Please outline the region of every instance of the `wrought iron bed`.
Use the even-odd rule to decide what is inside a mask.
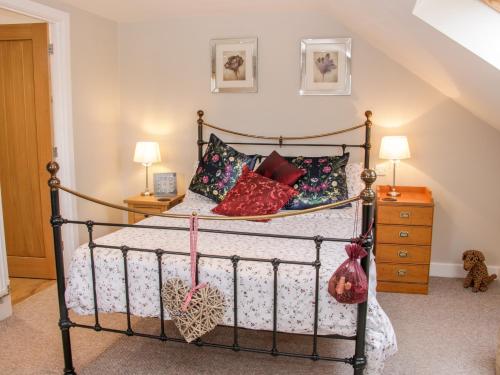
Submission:
[[[129,336],[137,336],[165,341],[186,343],[185,340],[167,335],[164,316],[164,307],[161,300],[162,276],[162,258],[164,254],[190,256],[189,252],[170,251],[165,249],[150,249],[103,245],[95,242],[93,236],[94,227],[101,226],[119,228],[127,227],[179,231],[189,231],[188,227],[159,226],[74,220],[63,218],[60,213],[59,192],[61,190],[83,199],[113,208],[145,215],[175,218],[189,218],[191,214],[168,213],[154,214],[109,203],[83,194],[63,186],[57,176],[59,165],[53,161],[48,163],[47,169],[51,176],[48,182],[51,196],[51,221],[54,243],[59,310],[60,314],[59,326],[61,331],[64,360],[64,374],[76,374],[73,364],[70,332],[70,328],[82,328],[123,334]],[[245,232],[200,228],[200,232],[274,238],[279,238],[314,241],[316,257],[309,262],[305,262],[271,258],[251,258],[237,255],[227,256],[198,253],[197,263],[201,257],[223,259],[231,262],[233,271],[233,344],[229,345],[197,339],[194,344],[201,347],[205,346],[240,351],[327,361],[340,362],[351,365],[355,375],[361,375],[366,367],[365,340],[367,313],[367,301],[358,305],[356,332],[355,336],[327,335],[318,336],[319,274],[321,263],[321,247],[323,242],[353,242],[354,238],[332,238]],[[240,220],[271,219],[303,214],[344,205],[349,202],[362,201],[362,219],[361,232],[368,235],[358,238],[369,255],[361,260],[362,269],[369,275],[370,256],[373,245],[372,227],[374,212],[373,204],[375,196],[371,186],[376,179],[376,174],[370,167],[371,110],[365,112],[366,121],[362,124],[338,131],[302,137],[262,136],[241,133],[221,128],[203,121],[204,112],[200,110],[197,114],[198,138],[197,143],[199,161],[203,156],[203,148],[208,142],[203,139],[203,131],[205,127],[247,138],[260,139],[262,142],[225,142],[232,145],[333,147],[340,148],[344,151],[348,148],[360,148],[364,150],[364,169],[361,176],[365,186],[360,195],[346,200],[296,212],[292,211],[268,215],[231,217],[198,215],[200,220]],[[314,300],[314,318],[312,338],[312,349],[310,354],[280,351],[278,347],[277,336],[278,311],[277,307],[278,283],[278,272],[280,264],[291,264],[312,267],[315,273]],[[238,266],[239,262],[261,262],[270,263],[273,268],[273,323],[271,348],[258,348],[239,345],[239,330],[244,328],[238,326]],[[94,325],[82,324],[70,320],[65,299],[65,276],[61,233],[63,225],[84,225],[88,232],[88,244],[91,261],[92,288],[94,305]],[[150,334],[136,331],[132,328],[129,295],[129,278],[126,255],[131,252],[155,253],[158,261],[158,284],[160,299],[159,334]],[[117,329],[104,327],[100,324],[96,285],[94,254],[98,248],[121,250],[123,255],[124,277],[124,289],[126,305],[126,329]],[[320,355],[318,351],[318,337],[356,341],[353,357],[341,358]],[[352,131],[364,127],[364,143],[358,144],[300,143],[300,141],[331,136]]]

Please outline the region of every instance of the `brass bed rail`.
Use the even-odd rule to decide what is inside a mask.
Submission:
[[[325,137],[337,135],[355,130],[366,126],[366,123],[343,129],[336,131],[312,135],[287,137],[283,136],[268,136],[248,134],[230,130],[223,128],[217,126],[206,122],[203,120],[203,125],[219,131],[225,132],[226,133],[244,137],[258,139],[283,141],[290,140],[305,140]],[[372,115],[371,111],[366,111],[365,115],[368,121]],[[201,119],[204,113],[201,110],[197,112]]]
[[[243,216],[225,216],[205,215],[197,214],[196,212],[191,214],[185,213],[153,213],[135,209],[115,204],[95,198],[91,196],[84,194],[78,192],[62,185],[56,183],[55,187],[75,196],[82,199],[104,206],[115,209],[139,214],[147,216],[154,216],[181,219],[187,219],[193,214],[194,214],[201,220],[227,221],[248,220],[267,220],[301,215],[338,207],[361,200],[361,196],[359,195],[345,200],[301,210],[293,210],[286,212],[282,212],[274,214]]]

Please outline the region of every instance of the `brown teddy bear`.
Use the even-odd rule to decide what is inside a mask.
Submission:
[[[464,262],[464,270],[468,271],[468,275],[466,277],[464,281],[464,288],[469,288],[472,284],[472,292],[479,292],[477,291],[485,292],[488,288],[488,284],[497,278],[497,275],[495,274],[488,276],[487,268],[484,262],[485,258],[482,252],[477,250],[468,250],[463,253],[462,259]]]

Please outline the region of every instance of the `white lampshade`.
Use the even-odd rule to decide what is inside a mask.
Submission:
[[[385,136],[382,138],[379,156],[380,159],[401,160],[410,158],[410,151],[408,141],[406,136]]]
[[[145,164],[149,164],[162,161],[161,159],[159,144],[156,142],[137,142],[136,144],[134,156],[134,162],[142,163]]]

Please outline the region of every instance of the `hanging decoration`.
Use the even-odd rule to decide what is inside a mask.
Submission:
[[[334,273],[330,279],[328,285],[328,291],[338,302],[348,304],[356,304],[366,302],[368,295],[368,285],[367,276],[360,264],[359,260],[368,255],[362,244],[364,240],[368,237],[372,230],[373,222],[372,220],[366,233],[351,243],[344,247],[349,258],[342,263]],[[355,208],[353,236],[357,233],[359,205],[358,202]]]
[[[191,288],[182,280],[178,278],[171,279],[164,283],[162,290],[162,300],[171,318],[181,334],[188,343],[213,330],[217,325],[221,323],[226,309],[224,297],[222,293],[216,288],[204,283],[196,284],[197,264],[196,260],[197,256],[198,219],[195,213],[190,218],[190,248]]]

